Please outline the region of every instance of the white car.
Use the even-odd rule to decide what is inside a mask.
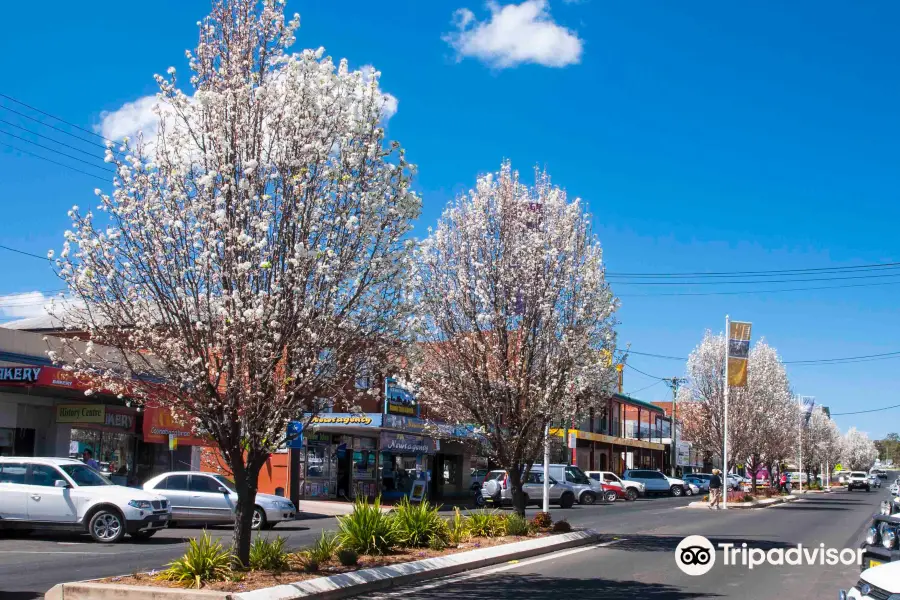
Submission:
[[[165,497],[138,489],[115,485],[98,471],[78,460],[65,458],[0,457],[0,528],[37,529],[54,529],[89,533],[96,542],[109,543],[120,541],[126,533],[137,539],[147,539],[166,526],[171,519],[171,508]]]
[[[234,519],[238,496],[233,482],[223,475],[203,472],[183,471],[164,473],[149,480],[143,485],[144,490],[157,493],[168,498],[171,504],[173,524],[181,522],[202,523],[233,523]],[[252,520],[252,528],[257,530],[273,528],[279,522],[293,520],[297,511],[293,503],[284,497],[261,493],[256,493],[256,504]]]
[[[895,483],[890,486],[890,493],[894,495],[900,495],[900,484],[899,484],[895,482]]]
[[[700,494],[700,488],[696,484],[686,481],[684,485],[684,492],[686,496],[691,496]]]
[[[900,594],[900,562],[895,561],[867,569],[862,572],[856,586],[847,591],[841,590],[839,594],[839,600],[865,600],[885,598],[893,598]]]
[[[585,474],[592,479],[601,483],[622,488],[625,492],[628,500],[634,501],[639,496],[645,495],[645,484],[635,481],[626,481],[621,479],[614,473],[606,471],[586,471]]]

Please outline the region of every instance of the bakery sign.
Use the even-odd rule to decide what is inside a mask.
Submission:
[[[26,365],[18,365],[14,366],[0,366],[0,385],[27,386],[33,385],[72,389],[82,391],[90,388],[90,382],[84,378],[80,378],[74,372],[57,367]]]

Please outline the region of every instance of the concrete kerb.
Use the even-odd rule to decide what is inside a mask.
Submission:
[[[799,500],[800,496],[785,496],[774,498],[768,498],[751,502],[728,502],[728,509],[739,509],[744,510],[748,509],[765,508],[776,505]],[[708,507],[708,502],[704,501],[694,501],[687,506],[690,508],[699,509]]]
[[[312,597],[318,600],[335,600],[441,577],[515,560],[519,560],[596,542],[601,539],[601,534],[591,529],[457,553],[445,556],[375,568],[239,593],[217,592],[181,589],[131,586],[85,582],[66,583],[55,586],[44,596],[48,600],[289,600]]]

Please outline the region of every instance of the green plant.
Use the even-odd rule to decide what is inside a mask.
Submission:
[[[299,567],[302,570],[309,572],[315,572],[319,570],[320,563],[310,551],[306,550],[307,551],[299,551],[289,555],[288,561],[295,567]]]
[[[358,498],[351,513],[337,518],[339,528],[338,537],[341,547],[354,550],[361,554],[383,554],[391,550],[397,543],[396,525],[392,517],[382,512],[379,497],[370,505],[366,499]]]
[[[204,532],[200,539],[189,539],[187,550],[184,555],[168,564],[166,569],[158,574],[157,578],[161,580],[178,582],[187,587],[199,588],[206,583],[227,580],[233,572],[231,567],[234,557],[230,550],[223,547],[219,540],[214,541],[208,533]]]
[[[449,544],[455,547],[467,540],[470,534],[469,529],[469,523],[467,518],[463,516],[459,508],[456,506],[453,517],[446,521],[447,525],[447,540]]]
[[[342,548],[338,550],[337,555],[339,562],[344,566],[353,566],[357,564],[359,555],[356,551],[350,549]]]
[[[469,532],[474,537],[496,537],[502,535],[505,531],[505,526],[504,517],[496,510],[488,510],[482,509],[468,513]]]
[[[446,537],[442,535],[434,535],[429,541],[428,547],[432,550],[437,551],[441,551],[447,548],[447,544]]]
[[[539,530],[542,529],[549,529],[552,525],[552,520],[551,516],[549,512],[539,512],[532,518],[531,522],[534,527]]]
[[[339,537],[337,533],[323,530],[320,536],[308,551],[310,554],[319,564],[324,563],[332,559],[341,546]]]
[[[398,543],[407,547],[422,547],[430,545],[434,539],[442,538],[443,528],[443,520],[438,513],[438,507],[431,505],[428,501],[424,500],[417,504],[411,503],[405,496],[396,508],[393,517],[396,529]]]
[[[506,535],[515,536],[526,536],[529,532],[529,523],[524,517],[515,513],[513,513],[507,516],[505,526],[506,524]]]
[[[278,571],[283,570],[288,567],[287,554],[284,549],[286,540],[280,536],[271,541],[258,535],[253,541],[250,549],[249,564],[250,570],[267,570]]]
[[[556,533],[567,533],[572,531],[572,527],[565,518],[555,522],[552,527],[552,531]]]

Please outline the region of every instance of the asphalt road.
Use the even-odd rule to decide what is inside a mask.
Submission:
[[[871,492],[842,492],[808,497],[790,504],[759,510],[712,511],[700,509],[669,510],[664,512],[628,507],[611,524],[607,518],[585,523],[609,534],[604,543],[474,572],[376,596],[380,599],[427,600],[507,599],[554,600],[561,598],[609,598],[670,599],[719,598],[742,599],[777,598],[837,598],[837,589],[850,587],[858,578],[859,567],[814,565],[783,566],[763,565],[750,570],[747,566],[724,566],[720,550],[714,567],[704,575],[692,576],[682,573],[676,565],[674,549],[687,535],[703,535],[715,543],[731,543],[764,549],[796,547],[857,548],[870,517],[889,494],[883,489]]]
[[[449,597],[453,589],[462,597],[484,595],[484,585],[493,582],[491,595],[500,598],[520,596],[555,599],[560,592],[613,592],[613,597],[676,598],[712,597],[763,598],[759,590],[781,595],[785,589],[819,591],[829,598],[840,586],[854,583],[858,568],[785,567],[777,571],[756,568],[751,572],[718,565],[708,575],[691,579],[676,569],[673,549],[686,534],[700,533],[716,541],[746,541],[767,547],[825,542],[826,546],[855,547],[869,516],[888,492],[884,492],[821,495],[786,506],[758,511],[713,511],[685,508],[693,498],[654,498],[606,505],[576,506],[566,511],[553,506],[553,517],[565,516],[576,527],[590,527],[609,534],[610,547],[584,549],[561,557],[552,556],[499,573],[477,572],[477,577],[437,589],[410,589],[403,592],[404,599]],[[184,540],[202,534],[201,529],[166,529],[145,542],[126,541],[112,546],[96,544],[84,536],[36,535],[0,538],[0,600],[28,600],[39,597],[55,583],[127,574],[159,568],[184,552]],[[289,549],[309,546],[322,530],[336,527],[333,517],[281,523],[269,534],[287,537]],[[227,544],[231,541],[230,527],[219,527],[208,530]]]

